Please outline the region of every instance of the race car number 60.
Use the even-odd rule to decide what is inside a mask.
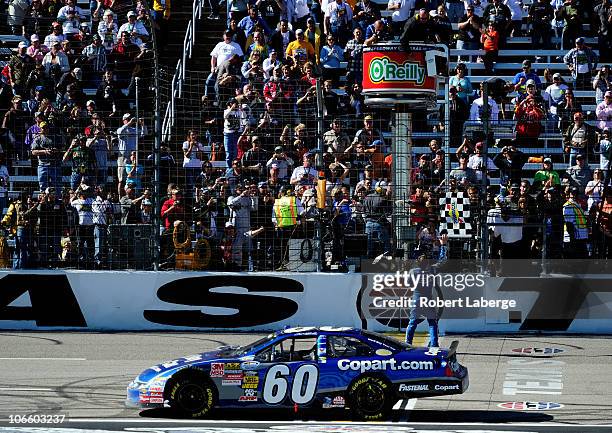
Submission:
[[[316,366],[311,364],[305,364],[298,367],[294,374],[291,392],[291,400],[297,404],[307,404],[313,399],[315,394],[317,385],[319,372]],[[264,380],[263,395],[263,400],[269,404],[278,404],[284,400],[288,391],[288,382],[286,377],[290,375],[290,368],[286,365],[282,364],[278,364],[272,366],[268,371]]]

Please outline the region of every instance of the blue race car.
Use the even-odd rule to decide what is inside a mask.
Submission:
[[[463,393],[468,389],[468,370],[456,361],[457,340],[452,343],[450,349],[412,347],[389,337],[360,329],[323,327],[300,327],[276,332],[244,347],[221,347],[214,351],[181,358],[151,367],[143,372],[128,386],[126,404],[130,407],[149,408],[170,406],[184,416],[196,418],[206,416],[215,408],[310,407],[327,409],[336,408],[349,408],[358,420],[379,420],[388,416],[394,404],[400,399]]]

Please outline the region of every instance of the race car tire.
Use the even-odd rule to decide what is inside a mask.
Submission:
[[[171,408],[178,412],[179,415],[191,418],[199,418],[204,417],[209,414],[217,403],[218,396],[216,388],[210,379],[204,373],[194,369],[186,371],[178,377],[170,382],[167,388],[166,394]]]
[[[390,390],[391,390],[389,383],[381,377],[373,376],[360,376],[350,384],[347,390],[348,403],[355,418],[359,420],[368,421],[375,421],[387,418],[391,412],[393,403]]]

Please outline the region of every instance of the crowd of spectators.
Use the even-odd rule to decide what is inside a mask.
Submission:
[[[408,223],[416,228],[416,247],[420,251],[437,248],[440,196],[449,191],[463,191],[470,197],[475,235],[485,223],[492,230],[491,255],[504,258],[525,257],[525,247],[532,257],[609,257],[612,234],[612,200],[609,129],[612,125],[612,86],[609,79],[611,8],[608,2],[535,0],[528,8],[516,0],[425,2],[406,0],[390,2],[387,8],[372,1],[227,1],[227,28],[211,52],[210,70],[203,90],[201,118],[181,143],[164,143],[161,158],[161,185],[167,196],[161,199],[162,259],[171,265],[176,255],[175,227],[186,220],[194,239],[205,239],[212,247],[212,268],[239,269],[284,269],[287,265],[290,239],[329,239],[328,264],[344,268],[349,235],[365,235],[367,247],[349,254],[371,258],[392,249],[391,213],[398,206],[408,209]],[[35,198],[27,193],[10,207],[5,221],[16,233],[19,268],[33,256],[31,239],[37,237],[37,260],[44,266],[66,241],[76,244],[74,257],[85,265],[105,267],[109,257],[102,230],[109,224],[153,223],[150,168],[155,156],[140,154],[139,141],[148,134],[147,124],[136,120],[129,106],[135,91],[134,81],[147,57],[150,32],[144,8],[128,12],[117,22],[104,11],[96,29],[79,25],[75,34],[59,15],[48,36],[31,34],[9,63],[3,87],[8,110],[5,118],[7,183],[13,161],[28,158],[38,164],[39,191]],[[463,62],[450,72],[450,124],[444,124],[444,105],[435,124],[421,112],[414,115],[419,129],[442,133],[448,127],[453,155],[445,155],[441,136],[427,141],[430,150],[413,156],[410,187],[393,185],[391,144],[383,132],[388,132],[392,113],[387,110],[373,112],[365,105],[362,89],[362,47],[395,39],[405,46],[414,41],[441,43],[467,50],[484,49],[482,56],[466,55],[462,58],[483,63],[487,74],[496,74],[499,55],[511,39],[529,34],[538,49],[560,49],[559,61],[567,65],[567,73],[545,74],[531,65],[542,60],[535,51],[528,54],[511,82],[498,78],[489,79],[487,96],[483,86],[474,85]],[[539,151],[544,134],[559,138],[563,150],[549,155]],[[498,124],[513,120],[512,138],[499,138],[494,134]],[[71,162],[70,188],[60,179],[60,161]],[[82,93],[83,82],[99,87],[95,98],[88,102]],[[53,218],[44,216],[44,203],[55,203]],[[593,112],[583,111],[579,101],[596,103]],[[589,47],[584,37],[597,35],[597,47]],[[10,26],[28,33],[28,20]],[[526,164],[542,164],[533,176],[525,168]],[[71,224],[59,220],[78,213],[78,222]],[[492,135],[484,135],[484,121],[490,122]],[[326,132],[317,134],[321,113]],[[573,93],[590,89],[588,100]],[[110,171],[108,161],[116,156],[116,170]],[[218,5],[212,5],[211,19],[217,19]],[[67,17],[78,19],[78,10]]]

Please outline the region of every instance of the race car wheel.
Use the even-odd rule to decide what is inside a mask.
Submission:
[[[215,387],[208,378],[201,374],[191,374],[180,377],[170,385],[168,397],[170,406],[184,416],[194,418],[198,418],[203,417],[210,413],[216,403],[217,396]]]
[[[388,383],[381,378],[373,376],[363,376],[354,381],[349,387],[347,391],[349,404],[354,416],[358,419],[367,421],[380,420],[386,418],[389,414],[392,408],[392,402],[390,396],[390,387]]]

